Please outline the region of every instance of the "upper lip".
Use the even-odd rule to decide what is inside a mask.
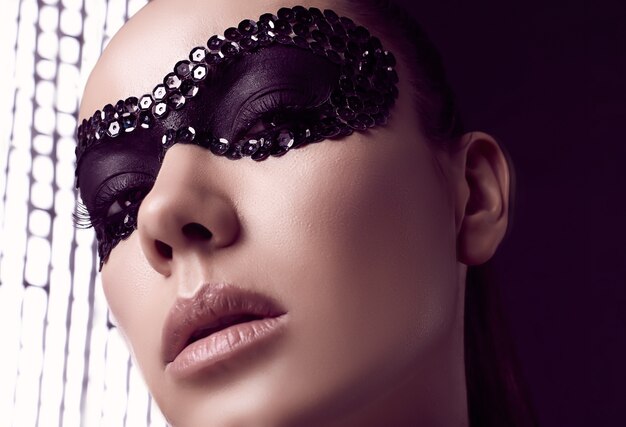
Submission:
[[[277,303],[270,298],[255,292],[248,291],[226,284],[205,284],[192,298],[179,298],[170,309],[162,334],[162,355],[164,363],[171,363],[183,349],[197,338],[205,336],[234,324],[257,319],[277,317],[286,313]]]

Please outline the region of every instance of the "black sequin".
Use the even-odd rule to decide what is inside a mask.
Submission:
[[[335,51],[339,53],[341,53],[345,52],[346,48],[346,43],[344,39],[338,36],[331,36],[329,39],[329,43],[331,48]]]
[[[291,24],[286,20],[284,19],[279,19],[279,20],[275,22],[275,30],[277,34],[281,34],[289,36],[291,34],[292,30]]]
[[[269,32],[265,33],[262,32],[258,34],[258,44],[263,47],[269,46],[273,43],[275,35],[272,35],[274,34]]]
[[[119,135],[121,127],[120,126],[119,122],[115,121],[112,121],[108,126],[106,132],[108,136],[112,137],[116,137]]]
[[[208,54],[208,50],[206,48],[202,47],[195,47],[191,52],[189,56],[190,60],[196,62],[200,62],[204,61],[204,60]]]
[[[319,8],[311,7],[310,9],[309,7],[309,12],[311,15],[314,21],[314,22],[320,20],[326,20],[325,16]]]
[[[184,143],[188,144],[193,142],[196,136],[196,132],[194,128],[189,126],[190,127],[183,127],[177,130],[176,133],[176,137],[175,135],[176,142]]]
[[[184,81],[183,81],[180,87],[180,91],[185,97],[189,98],[193,97],[198,93],[199,89],[198,85],[192,80],[186,80]]]
[[[278,10],[277,15],[279,19],[284,20],[288,22],[293,22],[295,19],[295,13],[291,8],[287,8],[285,7]]]
[[[256,34],[258,31],[258,26],[255,21],[251,20],[244,20],[239,23],[238,28],[239,32],[243,35],[246,36],[250,36]]]
[[[339,17],[333,10],[327,9],[323,11],[323,13],[325,17],[330,23],[334,23],[339,21]]]
[[[224,35],[227,40],[236,42],[242,39],[242,35],[237,28],[232,27],[227,29],[224,33]]]
[[[186,102],[186,98],[179,91],[171,93],[168,97],[167,102],[167,103],[169,107],[173,110],[177,110],[182,109]]]
[[[149,95],[143,95],[139,101],[139,105],[141,110],[149,110],[152,106],[154,102],[153,98]]]
[[[101,116],[103,121],[109,121],[115,119],[117,115],[117,113],[115,109],[112,104],[108,104],[103,107]]]
[[[308,37],[310,33],[309,26],[301,23],[298,23],[293,26],[293,31],[295,35],[303,37]]]
[[[179,78],[184,78],[188,77],[191,72],[191,68],[190,63],[189,61],[179,61],[176,65],[174,69],[176,74]],[[205,59],[203,55],[201,60]]]
[[[168,112],[168,108],[166,103],[164,102],[159,102],[152,107],[152,112],[155,118],[162,118],[166,116]]]
[[[217,155],[223,155],[227,153],[227,152],[230,148],[230,144],[228,140],[224,138],[218,138],[220,139],[216,139],[212,140],[209,147],[211,152]]]
[[[176,73],[169,73],[164,79],[164,85],[168,88],[166,89],[173,90],[179,88],[182,82],[180,78]]]
[[[251,51],[257,48],[258,46],[258,38],[255,36],[246,36],[241,40],[240,40],[239,44],[241,48],[247,51]]]
[[[151,128],[152,124],[152,115],[146,111],[141,111],[139,115],[138,121],[140,126],[145,129]]]
[[[251,155],[251,158],[256,161],[261,161],[266,159],[270,154],[270,148],[265,145],[260,146],[255,153]]]
[[[125,113],[123,114],[121,120],[121,124],[122,128],[126,133],[131,132],[137,127],[138,123],[138,118],[136,114],[130,113]]]
[[[327,35],[333,35],[334,31],[332,25],[325,21],[317,21],[316,25],[319,31]]]
[[[192,79],[196,81],[200,81],[204,80],[207,74],[208,70],[206,65],[202,64],[198,64],[193,68],[192,73]]]
[[[241,152],[243,156],[251,156],[255,154],[258,150],[260,146],[260,143],[258,139],[249,139],[242,144],[241,148]]]
[[[313,18],[310,12],[305,8],[300,6],[300,7],[297,6],[293,8],[293,9],[295,13],[295,20],[296,22],[304,24],[309,25],[313,22]]]
[[[127,113],[137,113],[139,110],[139,104],[138,106],[139,100],[135,97],[128,97],[124,102],[124,112]]]
[[[221,52],[224,56],[226,58],[233,58],[237,56],[239,52],[239,45],[233,42],[226,42],[221,48]]]
[[[166,131],[166,132],[162,137],[161,143],[164,148],[170,148],[176,141],[176,133],[177,132],[172,129],[170,129]]]
[[[213,52],[218,51],[219,51],[222,46],[225,42],[225,37],[217,35],[213,35],[207,42],[207,46],[209,50]]]
[[[294,140],[294,136],[291,130],[285,129],[281,129],[283,130],[278,131],[275,137],[276,145],[284,149],[289,149],[293,146]]]
[[[365,27],[361,26],[356,27],[348,30],[348,36],[353,40],[358,43],[364,44],[363,43],[367,42],[370,37],[370,33],[369,32]]]
[[[115,105],[115,109],[116,113],[118,116],[126,112],[125,109],[125,104],[123,100],[119,100]]]
[[[340,118],[346,122],[348,122],[353,119],[356,118],[356,114],[354,111],[347,107],[340,107],[338,108],[337,109],[337,113]]]
[[[277,20],[279,18],[275,15],[270,13],[265,13],[261,15],[258,21],[260,23],[268,24],[269,23]]]
[[[153,90],[152,95],[155,100],[158,101],[162,100],[167,94],[167,90],[165,86],[166,85],[161,84],[156,86]]]
[[[349,31],[355,28],[356,26],[352,19],[351,19],[347,17],[340,17],[339,21],[346,30],[347,31]]]

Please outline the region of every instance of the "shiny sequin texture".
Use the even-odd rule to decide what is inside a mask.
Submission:
[[[292,8],[282,8],[275,14],[263,14],[258,21],[244,20],[238,26],[227,29],[224,34],[210,37],[206,47],[196,47],[189,53],[189,60],[179,61],[174,68],[150,94],[143,95],[140,99],[130,98],[120,103],[132,103],[148,113],[141,116],[140,125],[136,125],[134,118],[124,121],[122,115],[110,104],[91,118],[83,120],[78,129],[77,164],[88,148],[116,137],[121,131],[128,132],[140,131],[150,127],[153,119],[162,119],[172,111],[184,109],[185,104],[197,95],[208,73],[208,65],[214,65],[274,44],[290,45],[309,50],[341,66],[341,74],[337,89],[326,103],[318,108],[325,112],[326,117],[334,117],[339,120],[333,125],[335,132],[320,134],[312,129],[305,142],[315,141],[321,136],[327,138],[346,133],[347,129],[362,131],[370,127],[386,123],[391,108],[398,94],[396,85],[398,81],[393,54],[384,49],[379,39],[370,35],[366,28],[358,25],[348,18],[339,17],[334,11],[296,6]],[[237,152],[250,153],[251,149],[240,150],[248,141],[229,143],[229,149],[210,150],[219,155]]]
[[[398,77],[395,70],[396,60],[392,53],[384,49],[380,40],[348,18],[338,16],[334,11],[297,6],[278,10],[276,14],[265,13],[256,21],[248,19],[218,35],[209,38],[206,45],[193,48],[187,58],[176,63],[173,70],[148,94],[119,101],[114,106],[110,104],[83,121],[77,129],[77,171],[82,157],[91,147],[116,141],[124,135],[151,129],[155,122],[173,117],[182,119],[169,121],[173,123],[185,123],[184,110],[204,87],[210,68],[273,45],[292,46],[310,51],[340,66],[340,76],[335,89],[326,101],[316,108],[317,120],[296,129],[283,127],[278,123],[268,123],[263,133],[241,141],[229,141],[225,138],[212,135],[211,130],[191,127],[187,124],[177,129],[169,129],[162,135],[160,161],[170,147],[177,143],[195,144],[210,150],[213,154],[235,160],[245,158],[261,161],[271,156],[279,157],[294,149],[329,138],[342,138],[356,131],[365,131],[374,126],[386,124],[398,94]],[[96,230],[101,265],[115,245],[127,237],[136,226],[138,208],[128,210],[122,223],[100,225]]]

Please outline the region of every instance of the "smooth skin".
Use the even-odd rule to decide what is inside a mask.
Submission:
[[[400,95],[388,125],[338,141],[324,141],[260,163],[245,159],[234,162],[196,146],[176,145],[168,151],[152,191],[145,198],[139,211],[138,230],[114,249],[101,272],[107,301],[154,398],[170,423],[176,427],[237,426],[468,426],[463,349],[464,290],[467,266],[484,263],[492,256],[508,228],[509,171],[505,157],[494,139],[480,131],[466,134],[448,151],[436,148],[422,135],[405,64],[401,57],[398,66]],[[327,1],[254,1],[154,0],[129,21],[110,43],[88,81],[81,107],[81,120],[111,101],[148,92],[191,48],[240,21],[296,4],[327,8],[357,19],[339,3]],[[161,335],[166,316],[177,298],[193,296],[203,283],[228,283],[270,296],[287,309],[285,334],[265,350],[231,360],[192,380],[176,380],[167,375],[161,356]],[[183,227],[195,222],[212,232],[211,236],[183,232]],[[171,258],[158,248],[163,243],[171,248]],[[390,41],[383,42],[400,57]]]

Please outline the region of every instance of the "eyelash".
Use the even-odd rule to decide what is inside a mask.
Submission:
[[[316,95],[310,94],[306,100],[295,99],[303,94],[294,94],[288,91],[277,91],[246,104],[245,108],[240,112],[238,121],[245,123],[248,131],[251,127],[261,121],[266,121],[274,116],[278,114],[288,114],[291,119],[295,119],[294,115],[312,111],[316,106]]]
[[[96,229],[101,229],[111,225],[116,221],[122,221],[127,214],[137,209],[143,198],[151,188],[154,181],[153,177],[149,175],[141,173],[124,173],[108,179],[99,189],[94,199],[92,209],[87,208],[85,204],[78,202],[76,208],[73,219],[75,227],[83,229],[93,227]],[[110,215],[108,213],[113,204],[132,194],[134,192],[139,192],[144,194],[138,201],[133,201],[127,206],[122,206],[120,211]]]

